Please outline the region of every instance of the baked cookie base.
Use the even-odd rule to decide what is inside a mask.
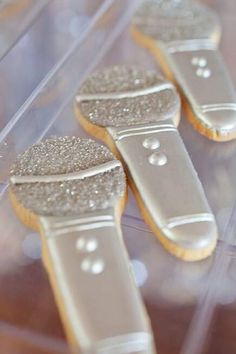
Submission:
[[[144,219],[165,249],[170,253],[175,256],[185,261],[196,261],[204,259],[211,255],[214,250],[216,246],[216,240],[211,243],[207,248],[203,249],[192,249],[182,248],[178,246],[174,243],[169,240],[156,225],[149,214],[140,195],[135,186],[126,168],[126,174],[128,177],[128,183],[132,190],[134,194],[138,204],[139,208]],[[111,137],[105,128],[92,124],[89,120],[84,117],[79,108],[77,104],[75,104],[75,112],[76,116],[79,121],[80,125],[84,128],[85,131],[99,139],[101,139],[110,149],[116,157],[122,161],[122,158],[113,141]]]
[[[132,25],[131,28],[132,37],[134,38],[136,42],[147,48],[154,56],[160,65],[162,70],[168,79],[172,81],[178,88],[181,93],[182,102],[184,109],[186,113],[186,117],[191,124],[194,128],[196,130],[202,135],[212,140],[219,142],[223,142],[232,140],[236,138],[236,131],[225,135],[221,133],[215,129],[210,128],[203,123],[193,111],[190,104],[186,98],[174,76],[165,58],[165,57],[160,49],[157,45],[155,40],[147,36],[140,32],[136,25]],[[217,43],[221,35],[217,33],[213,41]]]
[[[66,308],[64,304],[64,300],[60,291],[54,270],[53,264],[48,252],[47,239],[42,228],[40,224],[40,217],[35,214],[28,209],[24,208],[19,202],[14,193],[9,188],[9,196],[14,210],[16,214],[22,222],[26,226],[31,228],[36,231],[40,232],[41,237],[42,249],[42,255],[43,263],[48,275],[53,292],[56,304],[59,311],[62,322],[63,327],[72,353],[78,354],[79,348],[77,339],[76,339],[72,325],[68,319],[68,316]],[[127,188],[124,196],[120,199],[115,208],[115,218],[118,225],[120,224],[120,220],[126,204],[127,200]]]

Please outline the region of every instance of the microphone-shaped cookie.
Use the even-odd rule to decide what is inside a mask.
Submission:
[[[93,75],[84,82],[76,98],[76,112],[81,124],[88,132],[105,141],[117,156],[123,161],[129,181],[145,219],[166,249],[178,257],[190,261],[202,259],[210,255],[215,247],[217,236],[216,222],[207,201],[202,187],[176,127],[179,118],[180,108],[179,96],[171,83],[160,77],[156,73],[130,67],[116,66]]]
[[[219,141],[226,141],[236,138],[236,93],[221,56],[217,49],[220,38],[221,30],[218,18],[212,11],[204,5],[191,0],[148,0],[143,2],[133,19],[132,32],[134,37],[138,42],[147,47],[153,52],[167,76],[176,82],[184,96],[184,101],[188,119],[199,132],[211,139]]]
[[[11,171],[10,197],[16,212],[25,224],[40,231],[42,238],[44,263],[47,269],[68,338],[73,352],[90,353],[127,353],[154,354],[153,341],[148,319],[138,291],[135,286],[120,228],[120,216],[124,206],[126,195],[126,187],[125,176],[121,164],[107,148],[91,140],[71,137],[49,139],[32,146],[18,157]]]

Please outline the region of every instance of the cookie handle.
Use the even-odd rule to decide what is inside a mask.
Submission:
[[[109,210],[105,213],[97,213],[85,215],[81,218],[41,218],[41,224],[43,243],[43,255],[45,266],[48,271],[58,305],[69,340],[73,350],[77,353],[80,347],[81,353],[91,354],[102,353],[112,354],[116,353],[128,353],[153,354],[153,340],[146,313],[139,293],[135,285],[126,250],[123,241],[119,225],[115,221],[114,213]]]
[[[164,246],[173,254],[183,259],[192,261],[207,257],[214,249],[217,236],[216,223],[208,204],[202,187],[178,131],[173,124],[172,120],[167,120],[157,124],[143,125],[118,128],[108,128],[109,133],[115,144],[119,154],[123,160],[133,190],[136,196],[145,219]]]
[[[201,48],[196,48],[183,44],[176,45],[173,44],[163,48],[164,58],[171,72],[171,74],[174,78],[187,99],[187,107],[189,110],[189,118],[200,132],[215,140],[223,141],[232,139],[236,137],[236,93],[231,79],[220,53],[215,46],[211,45]]]

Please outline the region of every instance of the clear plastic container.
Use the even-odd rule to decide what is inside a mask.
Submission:
[[[135,64],[159,70],[151,54],[132,41],[129,29],[129,21],[139,2],[134,0],[101,1],[51,0],[0,62],[0,89],[1,110],[0,119],[0,226],[1,230],[0,247],[0,345],[1,353],[18,354],[48,354],[69,353],[61,323],[46,274],[40,259],[40,243],[39,236],[23,226],[14,214],[10,204],[7,192],[9,169],[17,154],[44,137],[68,135],[87,136],[75,118],[73,110],[74,97],[82,82],[91,71],[110,65],[121,63]],[[236,307],[236,258],[235,240],[236,213],[234,205],[236,198],[236,186],[234,174],[236,170],[236,142],[218,143],[209,140],[195,132],[182,113],[180,132],[204,187],[210,204],[215,214],[220,232],[220,238],[215,254],[204,261],[192,263],[183,262],[169,255],[161,246],[142,219],[133,196],[129,192],[129,200],[122,221],[122,229],[137,281],[151,319],[158,352],[162,354],[232,354],[236,352],[235,329]],[[207,1],[221,16],[224,33],[220,48],[236,85],[236,72],[233,67],[236,60],[236,51],[233,47],[233,34],[236,23],[236,4],[234,0],[216,1]]]

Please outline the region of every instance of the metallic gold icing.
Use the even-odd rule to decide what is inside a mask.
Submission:
[[[187,118],[200,133],[215,141],[227,141],[236,138],[236,98],[235,89],[227,69],[220,54],[217,49],[221,33],[221,27],[217,16],[212,10],[204,5],[193,0],[150,0],[144,1],[133,18],[133,34],[137,41],[151,50],[156,57],[168,77],[176,81],[185,97],[186,101]]]
[[[72,137],[51,138],[34,145],[17,158],[11,172],[11,189],[12,201],[17,213],[28,226],[36,226],[28,220],[33,217],[27,208],[40,216],[35,220],[38,224],[43,243],[43,258],[67,335],[73,353],[93,353],[136,352],[150,354],[155,353],[151,328],[139,293],[135,285],[119,224],[119,217],[122,212],[125,192],[125,178],[122,166],[107,148],[92,140]]]
[[[78,116],[85,129],[96,134],[96,128],[92,129],[92,124],[106,127],[103,139],[110,145],[114,144],[118,154],[123,160],[130,183],[146,221],[151,227],[166,249],[177,257],[191,261],[205,258],[211,254],[216,245],[217,231],[215,220],[207,201],[200,181],[174,123],[174,116],[178,115],[180,108],[178,95],[173,87],[165,88],[154,93],[142,94],[145,87],[162,85],[163,81],[155,73],[135,68],[128,68],[122,67],[109,68],[91,76],[85,82],[77,96]],[[144,77],[142,87],[136,88],[134,82],[140,76]],[[113,94],[112,99],[107,99],[108,95],[104,94],[109,92]],[[154,79],[150,85],[150,74]],[[102,105],[102,109],[98,109],[96,105]],[[143,100],[147,100],[143,109]],[[103,92],[98,92],[100,86]],[[157,108],[157,101],[161,108]],[[121,95],[121,91],[126,93]],[[136,92],[138,97],[134,97]]]

